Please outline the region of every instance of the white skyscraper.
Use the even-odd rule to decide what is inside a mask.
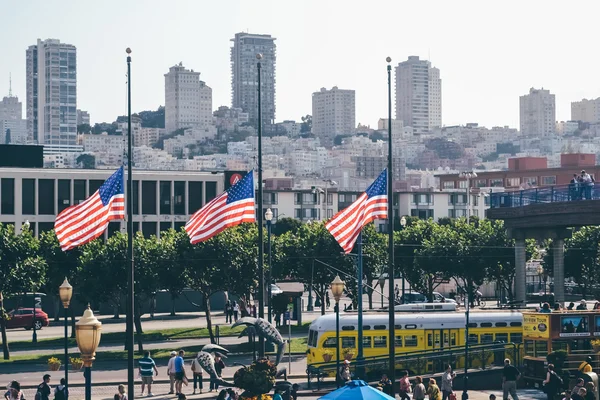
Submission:
[[[0,102],[0,144],[25,144],[27,139],[27,125],[26,120],[22,119],[22,104],[17,97],[12,95],[12,82],[11,82],[8,96],[3,98]]]
[[[232,108],[240,108],[249,115],[249,123],[257,127],[258,112],[257,69],[257,53],[262,54],[261,65],[261,90],[262,122],[263,126],[273,123],[275,118],[275,90],[276,50],[275,39],[269,35],[242,33],[237,33],[232,41],[231,54],[232,88]]]
[[[555,135],[556,124],[555,107],[555,95],[550,93],[549,90],[531,88],[528,95],[520,96],[520,125],[521,135],[526,136],[550,137]]]
[[[590,123],[600,123],[600,98],[590,100],[584,99],[580,101],[571,103],[571,121],[580,121]]]
[[[418,56],[409,56],[408,60],[401,63],[395,68],[396,88],[396,119],[403,121],[404,125],[412,127],[415,135],[428,133],[433,128],[440,127],[442,123],[441,79],[439,69],[431,67],[431,63],[426,60],[420,60]]]
[[[335,85],[330,91],[322,87],[319,92],[313,92],[312,97],[312,133],[323,141],[325,138],[329,142],[333,142],[333,138],[337,135],[344,135],[353,134],[355,129],[355,91],[340,89]]]
[[[61,43],[55,39],[50,39],[43,41],[38,39],[37,44],[29,47],[26,52],[27,108],[27,120],[29,135],[29,139],[40,144],[69,145],[76,145],[77,127],[77,78],[76,49],[73,45]]]
[[[178,65],[174,66],[169,69],[169,73],[165,74],[165,128],[167,133],[184,128],[195,128],[212,124],[212,89],[200,80],[200,73],[185,69],[181,63]]]

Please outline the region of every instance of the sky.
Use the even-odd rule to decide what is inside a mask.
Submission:
[[[378,119],[387,116],[387,92],[386,57],[391,56],[393,66],[413,55],[430,60],[442,73],[442,123],[447,126],[476,122],[481,125],[519,127],[519,96],[527,93],[531,87],[548,89],[556,96],[557,120],[569,120],[571,101],[600,97],[600,53],[598,45],[597,17],[600,13],[600,1],[524,0],[485,1],[453,0],[409,1],[405,0],[375,0],[367,2],[355,0],[217,0],[114,0],[92,1],[68,0],[0,0],[0,97],[8,94],[10,73],[13,93],[26,103],[25,50],[39,39],[55,38],[78,47],[78,107],[90,113],[92,122],[112,122],[117,116],[126,114],[126,47],[132,48],[132,108],[134,112],[156,108],[164,103],[164,76],[169,67],[181,62],[188,68],[201,72],[201,77],[213,90],[213,109],[231,104],[230,40],[236,32],[270,34],[277,38],[276,95],[276,121],[299,120],[302,115],[311,114],[311,93],[332,86],[356,90],[356,122],[376,127]]]

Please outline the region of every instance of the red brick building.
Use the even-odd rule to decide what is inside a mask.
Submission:
[[[542,157],[524,157],[512,158],[508,160],[508,170],[498,171],[476,171],[477,177],[471,179],[470,185],[472,188],[503,187],[507,190],[518,190],[537,187],[560,185],[567,185],[575,174],[580,174],[583,169],[595,178],[600,177],[600,165],[596,165],[595,154],[561,154],[561,167],[555,168],[547,168],[547,159]],[[465,178],[460,178],[458,174],[442,174],[437,176],[440,180],[440,190],[449,189],[466,188],[467,182]]]

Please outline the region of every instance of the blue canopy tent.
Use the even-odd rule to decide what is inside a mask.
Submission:
[[[394,398],[386,394],[381,391],[370,386],[365,381],[359,380],[354,380],[349,382],[344,386],[326,395],[319,398],[319,400],[355,400],[359,399],[370,400],[395,400]]]

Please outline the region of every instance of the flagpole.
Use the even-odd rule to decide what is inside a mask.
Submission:
[[[358,343],[357,366],[357,374],[360,379],[365,379],[364,373],[364,367],[362,363],[364,359],[363,342],[363,266],[362,243],[362,228],[357,239],[357,251],[358,255],[357,259],[358,267],[358,295],[357,293],[358,300],[357,304],[358,312]]]
[[[391,78],[391,58],[387,56],[388,94],[388,166],[387,170],[388,186],[387,190],[388,210],[388,276],[389,280],[388,289],[388,304],[389,346],[389,377],[392,383],[391,396],[394,397],[395,391],[396,372],[395,367],[395,316],[394,267],[394,244],[393,197],[393,190],[392,133],[392,115]]]
[[[127,262],[129,269],[128,274],[128,285],[126,315],[126,344],[128,353],[128,357],[127,361],[128,367],[127,379],[128,383],[128,398],[134,400],[134,342],[133,338],[134,292],[134,265],[133,242],[133,198],[132,163],[132,148],[131,93],[131,48],[126,48],[127,55],[128,111],[128,148],[127,165],[128,169],[127,192]]]
[[[257,61],[258,89],[258,119],[257,123],[258,145],[258,193],[257,197],[258,207],[258,241],[259,245],[258,264],[259,273],[258,298],[259,308],[258,318],[264,318],[264,282],[265,278],[264,273],[264,248],[263,225],[263,205],[262,168],[262,121],[261,98],[261,64],[262,54],[256,54]],[[259,356],[264,358],[265,352],[265,344],[264,337],[259,334]]]

